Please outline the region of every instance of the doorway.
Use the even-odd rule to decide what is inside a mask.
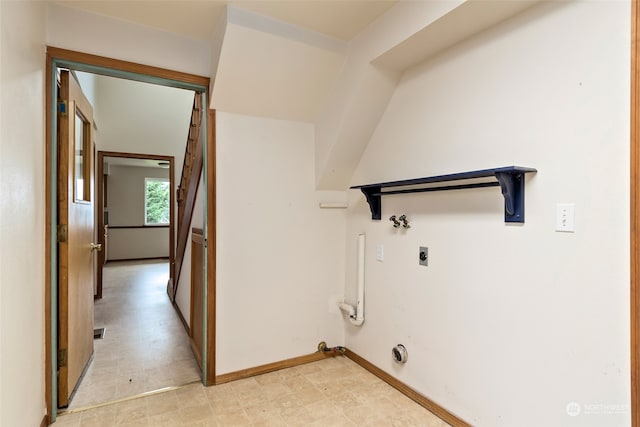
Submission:
[[[47,114],[46,152],[47,176],[46,248],[47,275],[45,279],[46,359],[46,400],[50,423],[55,421],[57,410],[56,394],[57,390],[57,328],[56,313],[58,301],[57,286],[57,215],[55,203],[56,197],[56,176],[57,170],[56,151],[58,145],[56,123],[57,99],[56,76],[58,68],[62,68],[166,86],[191,90],[202,93],[203,105],[207,112],[203,118],[205,131],[203,149],[204,166],[203,199],[203,231],[210,239],[214,235],[215,211],[213,204],[209,207],[206,200],[214,196],[215,182],[214,169],[207,166],[215,161],[214,134],[214,113],[207,108],[206,96],[209,84],[208,78],[66,50],[48,47],[47,52],[46,108]],[[203,339],[206,343],[201,377],[204,384],[212,384],[215,377],[215,348],[214,305],[205,302],[203,309]],[[214,296],[215,246],[211,245],[204,250],[203,262],[204,292],[212,294],[206,301]]]
[[[173,156],[149,154],[98,151],[96,184],[97,192],[97,240],[103,249],[98,255],[95,299],[102,299],[104,265],[109,261],[141,260],[166,258],[171,267],[175,263],[175,164]],[[175,281],[172,267],[169,271],[169,280]],[[161,192],[157,195],[148,193],[154,189]]]

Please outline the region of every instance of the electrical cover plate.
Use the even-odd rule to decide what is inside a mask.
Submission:
[[[426,266],[428,266],[428,247],[423,247],[421,246],[419,250],[419,265]]]
[[[575,232],[575,204],[571,203],[558,203],[556,206],[556,232],[567,232],[571,233]]]

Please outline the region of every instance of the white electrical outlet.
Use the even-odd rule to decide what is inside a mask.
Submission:
[[[575,232],[575,204],[563,203],[558,203],[556,206],[556,231],[561,232]]]
[[[384,247],[382,244],[378,244],[376,247],[376,260],[381,262],[384,261]]]

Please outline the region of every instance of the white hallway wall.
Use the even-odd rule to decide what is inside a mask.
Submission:
[[[629,402],[629,102],[630,2],[548,2],[442,53],[405,73],[353,177],[352,185],[450,173],[516,164],[538,168],[539,172],[527,179],[526,222],[522,227],[503,224],[503,200],[497,188],[383,197],[382,222],[373,222],[363,196],[353,191],[347,229],[347,255],[355,250],[354,234],[367,233],[366,320],[362,329],[346,326],[346,346],[474,425],[497,427],[629,426]],[[576,203],[576,234],[555,233],[555,203]],[[410,215],[412,228],[405,233],[394,231],[386,217],[404,213]],[[390,349],[399,342],[409,349],[408,364],[399,367],[391,361]],[[587,413],[586,405],[619,405],[622,414]],[[430,267],[418,266],[418,246],[430,247]],[[570,417],[565,408],[570,401],[580,404],[584,413]],[[375,261],[375,247],[384,244],[385,261]],[[348,262],[346,283],[353,283],[354,265]]]
[[[45,385],[44,368],[44,304],[45,250],[43,242],[45,209],[44,162],[44,59],[46,12],[44,4],[39,2],[11,2],[1,1],[0,6],[0,133],[0,426],[39,426],[45,412],[44,389]]]

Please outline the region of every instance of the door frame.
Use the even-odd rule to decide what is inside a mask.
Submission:
[[[106,244],[103,231],[105,226],[104,221],[104,182],[105,184],[103,165],[105,157],[112,157],[160,161],[164,161],[169,163],[170,220],[169,225],[169,259],[170,271],[169,280],[175,282],[175,273],[174,269],[175,261],[175,224],[176,220],[175,215],[175,160],[173,156],[168,156],[151,154],[116,152],[98,150],[96,162],[97,166],[96,175],[97,173],[96,182],[97,194],[96,198],[97,226],[97,243],[102,244],[102,248],[106,248]],[[102,275],[104,263],[100,263],[101,260],[106,261],[106,252],[102,251],[104,259],[100,256],[97,268],[97,282],[95,299],[102,299]]]
[[[204,303],[203,312],[204,345],[206,355],[203,365],[203,384],[210,385],[215,383],[215,319],[216,223],[215,140],[215,111],[208,108],[207,98],[210,91],[210,78],[201,76],[59,48],[47,46],[46,53],[45,88],[45,121],[46,125],[45,140],[45,260],[45,384],[46,418],[48,423],[54,422],[57,414],[57,385],[56,381],[57,357],[53,357],[57,349],[57,250],[56,227],[57,222],[56,205],[57,144],[56,127],[57,88],[56,71],[58,67],[144,82],[202,92],[206,113],[203,118],[206,131],[203,157],[205,182],[205,190],[203,194],[204,216],[203,232],[205,236],[204,274],[205,286],[204,293],[211,296],[204,301],[213,300],[213,304]]]

